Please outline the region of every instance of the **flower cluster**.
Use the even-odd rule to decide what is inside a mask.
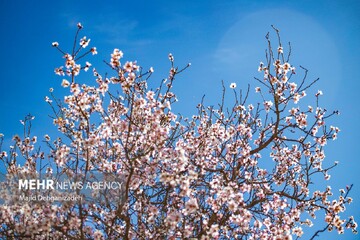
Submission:
[[[61,102],[54,97],[44,98],[54,111],[53,122],[62,137],[55,138],[45,135],[43,140],[50,150],[47,155],[34,146],[39,140],[28,131],[33,119],[30,115],[22,121],[25,130],[23,138],[17,135],[13,138],[14,144],[9,151],[0,151],[0,158],[6,164],[8,180],[23,177],[36,177],[44,174],[48,177],[66,176],[71,179],[82,180],[88,177],[95,180],[98,173],[123,179],[123,190],[117,194],[94,191],[89,202],[80,201],[52,203],[22,204],[11,198],[4,189],[0,191],[0,196],[7,200],[0,208],[0,234],[8,238],[15,237],[37,239],[145,239],[288,239],[299,238],[314,225],[312,220],[324,213],[328,231],[335,230],[340,234],[349,229],[356,233],[357,225],[353,217],[344,218],[345,206],[353,201],[348,195],[352,187],[341,190],[339,196],[335,197],[330,186],[320,189],[309,188],[311,183],[318,180],[317,175],[324,176],[325,181],[330,178],[329,172],[337,163],[332,164],[325,161],[324,148],[328,140],[335,140],[340,130],[336,127],[327,127],[325,121],[338,112],[329,113],[321,107],[301,106],[300,99],[306,96],[305,90],[312,84],[295,83],[295,68],[284,57],[284,49],[280,43],[275,54],[270,49],[267,64],[261,63],[259,69],[263,74],[261,81],[263,88],[257,87],[255,91],[263,97],[259,104],[253,105],[237,99],[228,112],[223,102],[218,109],[198,104],[198,113],[189,119],[172,113],[172,105],[178,100],[172,90],[174,78],[191,64],[180,70],[175,65],[174,55],[169,54],[170,68],[168,80],[162,82],[157,89],[148,89],[147,80],[153,71],[152,67],[144,74],[136,61],[125,61],[122,65],[123,52],[117,49],[112,52],[109,65],[116,73],[113,77],[103,76],[93,68],[95,86],[80,83],[77,76],[92,67],[88,61],[82,67],[78,62],[85,54],[78,54],[89,45],[90,40],[84,37],[80,39],[80,47],[70,54],[60,50],[58,42],[51,44],[62,53],[65,59],[65,67],[56,68],[55,73],[62,76],[68,75],[72,81],[63,79],[61,85],[70,91]],[[22,167],[19,161],[21,155],[25,160]],[[96,47],[86,52],[96,54]],[[315,95],[317,104],[321,91]],[[237,84],[231,83],[230,88],[235,89]],[[78,23],[78,32],[82,29],[82,25]],[[41,165],[46,159],[47,165]]]

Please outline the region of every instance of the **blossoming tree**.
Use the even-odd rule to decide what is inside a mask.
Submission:
[[[174,114],[170,107],[178,100],[172,89],[176,76],[191,65],[180,68],[176,67],[174,57],[169,53],[170,67],[169,75],[156,90],[149,90],[147,81],[154,69],[144,70],[136,62],[122,61],[123,53],[115,48],[107,65],[115,72],[113,77],[103,76],[93,68],[95,86],[79,83],[78,76],[81,72],[90,70],[91,64],[83,60],[89,55],[98,53],[94,47],[86,51],[90,40],[83,36],[78,46],[78,34],[83,26],[79,23],[74,45],[71,52],[63,51],[55,41],[52,45],[61,52],[65,60],[65,65],[55,69],[55,73],[63,77],[61,86],[69,89],[69,94],[61,101],[53,96],[45,99],[53,109],[54,121],[61,135],[53,141],[46,135],[43,142],[48,146],[49,153],[42,152],[36,145],[37,138],[30,133],[32,116],[24,118],[24,134],[13,138],[14,142],[9,151],[2,151],[0,157],[6,168],[6,180],[2,183],[0,213],[0,235],[8,239],[119,239],[282,239],[302,238],[304,231],[313,232],[312,239],[326,231],[336,231],[340,234],[350,228],[355,234],[357,225],[352,217],[344,218],[345,206],[353,200],[348,196],[351,186],[333,195],[330,185],[321,190],[316,184],[323,179],[329,179],[329,171],[337,164],[325,162],[324,148],[328,140],[336,139],[339,129],[326,124],[327,119],[338,113],[327,111],[319,106],[320,90],[314,98],[315,105],[305,107],[300,104],[305,92],[317,80],[307,83],[307,69],[301,68],[302,76],[295,75],[295,68],[289,63],[290,53],[286,54],[281,43],[278,30],[274,28],[278,41],[275,49],[267,34],[268,47],[265,60],[258,69],[262,76],[256,79],[261,86],[256,88],[260,101],[254,105],[246,103],[250,89],[244,94],[235,91],[236,84],[230,84],[235,96],[233,106],[224,105],[225,89],[218,108],[208,107],[202,103],[197,106],[198,113],[189,119]],[[114,193],[90,193],[101,197],[80,198],[72,201],[20,201],[18,194],[39,190],[22,189],[12,180],[43,177],[58,180],[60,176],[83,183],[100,173],[121,179],[123,187]],[[67,193],[47,188],[45,194],[63,195]],[[317,217],[323,220],[323,226],[313,226],[312,220]]]

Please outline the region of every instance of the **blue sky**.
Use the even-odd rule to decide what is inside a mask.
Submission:
[[[339,161],[340,165],[333,171],[331,182],[333,189],[342,188],[354,182],[353,198],[355,203],[348,209],[348,214],[354,215],[360,222],[360,167],[359,126],[360,112],[358,92],[360,88],[360,80],[358,76],[358,61],[360,54],[360,2],[355,0],[343,1],[179,1],[115,1],[56,1],[10,1],[0,0],[0,43],[2,56],[0,60],[1,77],[0,82],[0,132],[5,135],[5,141],[9,142],[12,136],[22,130],[19,122],[28,112],[36,116],[33,126],[34,134],[39,136],[56,131],[48,116],[52,111],[43,100],[50,87],[55,88],[55,95],[62,96],[63,92],[60,86],[61,79],[53,74],[54,68],[64,64],[60,54],[51,47],[51,42],[58,41],[63,49],[70,49],[77,22],[81,22],[85,27],[82,34],[91,39],[90,45],[97,47],[99,53],[96,60],[89,59],[101,72],[109,71],[100,61],[108,60],[113,48],[120,48],[124,52],[126,60],[137,60],[144,68],[154,67],[155,73],[151,81],[157,81],[167,76],[169,64],[167,58],[169,51],[173,54],[178,65],[186,65],[189,61],[193,65],[176,81],[175,88],[180,101],[175,109],[185,115],[191,115],[203,94],[206,94],[206,103],[215,104],[221,95],[221,79],[227,86],[232,82],[236,82],[239,88],[244,88],[250,83],[252,91],[256,85],[253,77],[258,76],[257,67],[259,62],[265,60],[264,51],[266,47],[265,34],[271,30],[271,23],[280,29],[283,42],[291,42],[293,51],[291,63],[297,67],[301,65],[309,69],[309,79],[320,77],[320,82],[313,88],[314,92],[320,89],[324,92],[321,104],[330,110],[339,109],[342,115],[331,120],[330,124],[339,126],[342,131],[337,141],[330,143],[326,151],[328,162]],[[348,233],[341,239],[357,239],[354,235]],[[81,81],[91,84],[93,80],[90,76]]]

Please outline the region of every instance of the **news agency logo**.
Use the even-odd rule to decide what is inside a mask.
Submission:
[[[43,178],[39,177],[27,178],[14,178],[8,179],[0,176],[0,204],[8,204],[10,205],[18,203],[35,202],[50,202],[53,204],[72,201],[90,204],[105,202],[109,202],[122,205],[125,201],[126,192],[124,183],[125,181],[125,177],[121,175],[106,174],[88,175],[86,178],[68,178],[65,176],[58,176],[51,178]]]
[[[122,183],[117,181],[95,181],[91,182],[89,181],[85,182],[77,181],[55,181],[51,179],[18,179],[18,189],[21,190],[80,190],[84,189],[97,190],[101,190],[110,189],[114,190],[118,189],[118,190],[122,189]]]

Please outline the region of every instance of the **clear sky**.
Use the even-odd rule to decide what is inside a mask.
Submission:
[[[297,67],[301,65],[310,70],[309,79],[320,77],[320,82],[312,88],[314,92],[320,89],[324,92],[321,104],[330,110],[338,109],[342,115],[331,120],[330,124],[339,126],[342,130],[337,141],[330,143],[326,149],[326,157],[329,162],[339,161],[340,165],[333,171],[330,183],[334,189],[343,188],[348,184],[354,183],[353,195],[354,203],[348,210],[348,214],[354,215],[360,223],[360,161],[359,124],[360,116],[359,97],[360,81],[359,77],[360,35],[360,0],[339,1],[257,1],[251,0],[205,1],[148,1],[144,0],[132,1],[22,1],[16,0],[10,1],[0,0],[0,43],[2,56],[0,60],[0,132],[5,135],[5,142],[9,142],[12,136],[22,130],[19,120],[29,113],[36,116],[33,126],[34,134],[39,136],[56,131],[50,120],[51,109],[43,100],[50,87],[55,88],[54,94],[61,97],[63,92],[60,87],[61,79],[53,74],[54,68],[62,65],[63,61],[60,55],[50,44],[57,40],[63,48],[70,49],[77,22],[81,22],[85,28],[81,35],[85,35],[91,39],[90,45],[97,47],[99,53],[96,61],[89,59],[101,72],[109,71],[100,60],[108,60],[113,48],[120,48],[124,52],[126,60],[135,60],[146,69],[153,66],[155,70],[153,81],[157,81],[167,76],[169,64],[167,58],[169,51],[173,54],[178,65],[186,65],[189,61],[193,64],[175,83],[179,102],[176,110],[190,116],[204,93],[207,104],[215,104],[221,95],[221,79],[227,85],[236,81],[238,88],[244,88],[250,83],[252,91],[256,85],[253,76],[259,77],[257,70],[258,63],[265,60],[264,50],[266,46],[265,36],[273,24],[280,29],[284,44],[290,40],[293,50],[292,64]],[[346,233],[341,239],[360,239],[350,233]],[[90,76],[82,80],[90,85],[93,80]],[[330,235],[333,240],[337,235]]]

